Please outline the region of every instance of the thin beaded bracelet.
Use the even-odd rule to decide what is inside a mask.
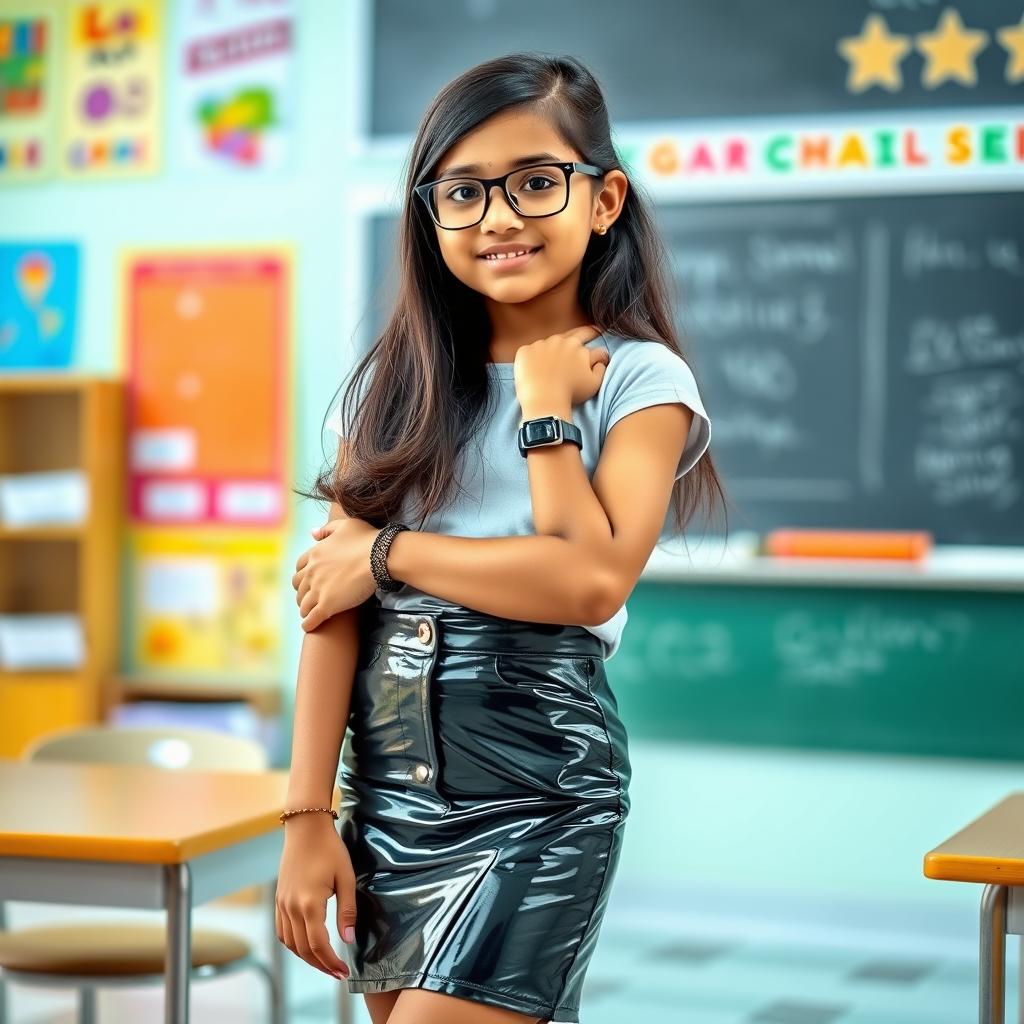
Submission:
[[[336,810],[328,807],[318,807],[314,808],[301,808],[284,811],[279,817],[282,826],[288,817],[298,814],[314,811],[321,811],[330,813],[335,820],[339,818]]]

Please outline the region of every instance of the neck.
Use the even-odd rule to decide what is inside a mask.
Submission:
[[[485,304],[491,327],[489,357],[492,362],[513,362],[520,347],[557,333],[561,333],[591,322],[578,301],[578,271],[553,289],[523,303],[504,303],[485,297]]]

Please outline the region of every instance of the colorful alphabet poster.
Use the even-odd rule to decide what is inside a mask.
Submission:
[[[239,534],[210,531],[139,530],[132,533],[132,568],[130,616],[132,670],[157,675],[162,672],[220,675],[229,672],[232,678],[276,678],[280,675],[281,624],[285,619],[281,587],[282,538],[279,531]]]
[[[216,4],[203,0],[182,0],[175,105],[177,112],[177,143],[174,148],[183,168],[250,174],[282,167],[289,157],[294,119],[295,23],[291,0],[259,5],[243,0],[221,0]]]
[[[78,303],[79,247],[70,243],[41,243],[36,245],[20,244],[0,244],[0,369],[68,367],[72,361]]]
[[[63,95],[64,127],[62,170],[66,177],[81,179],[153,175],[160,166],[160,140],[162,93],[163,0],[105,0],[98,2],[67,0],[68,34],[64,71],[67,80]]]
[[[126,262],[126,331],[125,372],[128,394],[128,489],[130,518],[138,524],[268,526],[284,523],[288,482],[285,403],[289,385],[288,355],[290,255],[285,252],[233,252],[136,255]]]
[[[56,33],[56,11],[54,3],[43,0],[6,0],[0,10],[0,184],[38,181],[52,174],[55,166],[54,147],[55,108],[54,85]]]

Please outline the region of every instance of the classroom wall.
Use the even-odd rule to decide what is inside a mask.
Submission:
[[[336,51],[344,34],[343,4],[305,4],[297,35],[296,149],[293,167],[276,178],[211,181],[162,173],[148,180],[92,182],[49,181],[44,184],[0,190],[0,240],[69,240],[81,245],[80,326],[73,367],[84,371],[118,374],[122,368],[119,295],[120,253],[126,247],[292,245],[294,252],[290,450],[296,477],[304,486],[324,458],[321,427],[332,396],[351,358],[348,309],[357,301],[347,285],[353,279],[343,253],[347,230],[343,197],[348,180],[345,143],[349,114],[347,70]],[[293,497],[289,546],[280,588],[294,627],[284,629],[284,692],[289,713],[302,632],[290,580],[296,558],[313,543],[308,531],[326,518],[317,504]],[[244,425],[240,425],[238,444],[245,444]]]

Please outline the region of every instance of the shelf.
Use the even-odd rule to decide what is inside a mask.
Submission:
[[[98,383],[121,384],[121,379],[116,377],[108,377],[69,370],[58,370],[42,372],[35,368],[24,370],[5,368],[0,375],[0,395],[7,393],[27,393],[33,395],[39,392],[69,392],[78,393]]]
[[[37,670],[19,669],[6,669],[0,668],[0,685],[5,684],[30,683],[37,684],[58,684],[62,685],[79,683],[90,675],[86,666],[77,669],[43,668]]]
[[[86,534],[87,528],[85,524],[65,524],[46,526],[17,527],[0,524],[0,541],[7,540],[69,540],[76,541],[82,539]]]
[[[120,536],[123,515],[124,383],[115,377],[60,370],[34,370],[0,372],[0,472],[3,476],[72,470],[81,474],[89,495],[88,513],[82,521],[21,526],[0,522],[0,614],[70,613],[79,616],[86,644],[86,662],[74,668],[0,669],[0,757],[17,757],[32,740],[53,730],[97,723],[105,719],[107,682],[115,669],[118,649]]]
[[[219,680],[215,682],[175,678],[164,679],[123,676],[117,676],[113,681],[114,688],[119,691],[123,700],[160,700],[205,702],[228,701],[244,701],[255,706],[263,715],[277,715],[281,708],[281,681],[274,679],[246,681],[232,685]]]

